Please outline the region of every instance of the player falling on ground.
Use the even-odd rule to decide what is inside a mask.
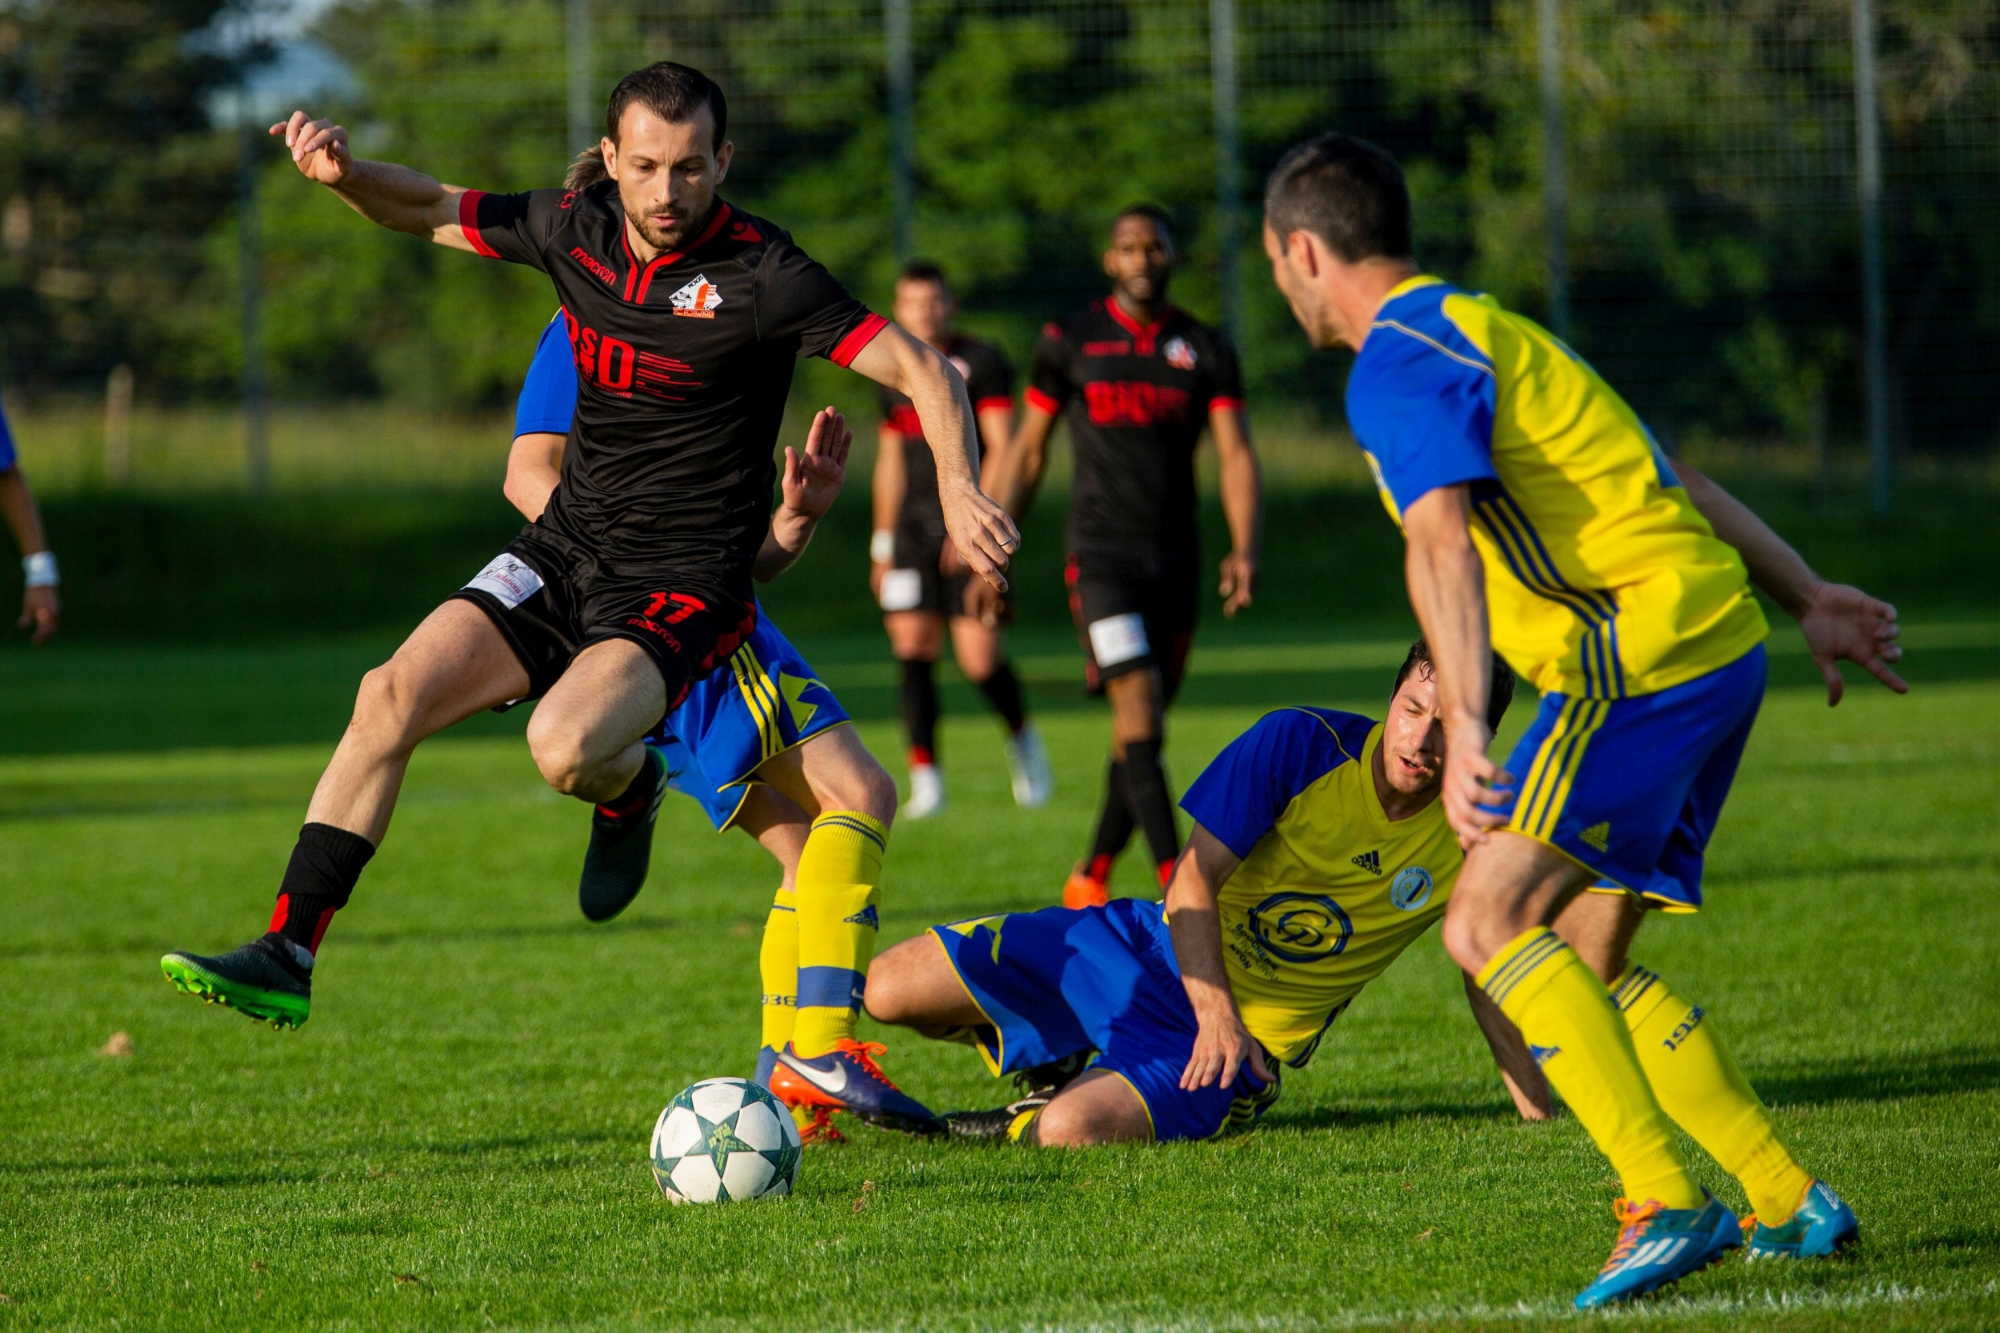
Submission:
[[[1289,708],[1269,713],[1221,752],[1181,800],[1195,824],[1162,903],[1124,898],[1099,906],[990,916],[946,925],[883,952],[871,977],[866,1001],[871,1017],[976,1045],[994,1075],[1019,1074],[1028,1094],[1000,1111],[948,1116],[955,1133],[1053,1146],[1204,1138],[1247,1125],[1277,1100],[1281,1066],[1304,1067],[1346,1005],[1446,911],[1463,857],[1438,797],[1444,750],[1437,689],[1425,646],[1419,641],[1398,671],[1383,721],[1329,709]],[[1505,710],[1513,680],[1500,665],[1489,707],[1495,724]]]
[[[1009,730],[1005,748],[1016,804],[1031,808],[1044,805],[1053,793],[1053,779],[1040,734],[1028,717],[1023,692],[1005,652],[1003,604],[987,605],[982,614],[966,605],[970,573],[948,539],[938,494],[935,466],[908,396],[886,387],[881,390],[883,420],[873,476],[874,530],[871,540],[871,586],[884,612],[884,625],[901,672],[901,704],[907,735],[911,795],[901,811],[905,818],[924,818],[944,807],[945,791],[937,760],[940,701],[933,671],[948,623],[955,658],[964,674],[988,699]],[[922,262],[905,265],[897,279],[894,311],[897,324],[950,358],[968,385],[988,463],[1003,454],[1011,432],[1013,371],[999,347],[953,329],[957,305],[941,269]]]
[[[755,630],[752,571],[771,522],[772,454],[795,357],[818,354],[910,393],[934,445],[947,521],[966,562],[996,581],[1019,538],[1004,513],[977,490],[971,404],[946,359],[865,309],[775,227],[715,197],[731,159],[722,91],[696,70],[664,62],[626,76],[612,93],[601,150],[610,179],[591,188],[497,195],[445,186],[408,168],[353,159],[344,128],[295,113],[282,132],[298,168],[372,221],[447,245],[544,269],[558,287],[581,387],[561,481],[539,518],[364,681],[353,719],[314,797],[266,935],[219,960],[169,955],[162,964],[178,985],[288,1025],[307,1017],[312,965],[325,931],[385,833],[409,755],[423,738],[490,706],[540,697],[527,731],[531,752],[552,787],[596,805],[578,898],[589,916],[613,913],[641,888],[666,768],[642,739]],[[756,774],[814,818],[797,873],[802,993],[787,1062],[847,1086],[869,1079],[894,1092],[853,1036],[859,993],[873,949],[880,868],[896,797],[893,783],[847,727],[766,759]]]
[[[1113,715],[1105,798],[1091,850],[1064,888],[1066,906],[1105,902],[1112,865],[1137,827],[1143,830],[1162,886],[1180,846],[1162,755],[1165,711],[1179,688],[1198,613],[1201,562],[1194,452],[1205,424],[1214,438],[1232,547],[1220,564],[1224,616],[1232,617],[1253,599],[1261,518],[1261,481],[1247,427],[1237,357],[1224,336],[1171,304],[1167,291],[1177,256],[1166,214],[1151,205],[1134,205],[1115,217],[1103,263],[1113,293],[1043,332],[1035,351],[1024,417],[998,485],[1013,516],[1024,517],[1045,469],[1048,443],[1059,415],[1067,421],[1076,462],[1067,526],[1066,581],[1086,657],[1088,688],[1107,696]]]
[[[1853,1213],[1794,1162],[1706,1014],[1625,955],[1645,911],[1698,909],[1704,853],[1763,697],[1767,627],[1751,582],[1796,616],[1836,703],[1842,693],[1836,659],[1855,660],[1899,693],[1896,611],[1852,588],[1827,583],[1751,512],[1691,467],[1667,458],[1632,411],[1588,365],[1534,323],[1422,273],[1412,255],[1409,196],[1395,160],[1368,142],[1331,134],[1293,148],[1270,176],[1264,233],[1275,279],[1314,346],[1357,350],[1347,390],[1348,419],[1378,475],[1385,504],[1406,535],[1408,592],[1437,662],[1447,748],[1442,802],[1469,852],[1443,930],[1447,949],[1524,1035],[1548,1077],[1621,1177],[1620,1239],[1596,1281],[1576,1298],[1586,1308],[1642,1294],[1702,1268],[1745,1240],[1735,1218],[1693,1178],[1674,1144],[1669,1115],[1742,1182],[1757,1216],[1746,1226],[1752,1255],[1826,1255],[1857,1235]],[[1540,713],[1502,770],[1486,757],[1489,640],[1543,695]]]
[[[21,549],[24,581],[22,608],[16,627],[31,630],[31,643],[41,645],[54,636],[60,620],[59,577],[56,559],[45,538],[41,516],[32,491],[20,467],[14,441],[3,410],[0,410],[0,515]]]
[[[836,697],[760,607],[757,626],[724,666],[713,669],[645,740],[662,762],[668,787],[697,802],[718,832],[740,827],[778,861],[782,877],[769,910],[760,950],[760,1044],[753,1079],[769,1089],[776,1075],[807,1142],[839,1142],[842,1137],[829,1118],[836,1108],[879,1120],[871,1079],[829,1093],[777,1064],[794,1033],[798,998],[799,940],[796,885],[798,865],[812,822],[798,806],[755,774],[770,757],[851,721]],[[530,522],[538,518],[560,481],[560,467],[577,399],[577,377],[560,311],[544,332],[519,397],[504,492]],[[755,568],[758,581],[770,581],[795,562],[842,487],[850,438],[841,415],[829,408],[817,416],[802,454],[788,448],[779,504]],[[565,182],[575,188],[602,178],[601,159],[593,176],[581,158]],[[936,1122],[915,1118],[899,1103],[892,1123],[929,1132]],[[871,1059],[884,1049],[870,1044]]]

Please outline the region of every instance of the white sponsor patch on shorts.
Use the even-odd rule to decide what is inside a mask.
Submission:
[[[879,603],[884,612],[908,611],[919,607],[923,599],[922,572],[916,569],[891,569],[884,573],[880,584]]]
[[[1150,649],[1142,615],[1135,612],[1111,617],[1091,623],[1087,628],[1093,656],[1100,669],[1119,665],[1149,655]]]
[[[510,554],[503,553],[489,562],[465,588],[483,590],[495,597],[509,610],[516,608],[544,586],[541,578],[533,569]]]

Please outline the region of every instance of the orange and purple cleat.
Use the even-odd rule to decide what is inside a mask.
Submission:
[[[769,1090],[795,1112],[802,1108],[847,1112],[878,1126],[924,1135],[945,1134],[946,1127],[931,1110],[896,1087],[874,1059],[887,1051],[881,1043],[867,1043],[849,1039],[838,1043],[832,1050],[811,1058],[801,1057],[789,1043],[779,1055],[770,1077]]]

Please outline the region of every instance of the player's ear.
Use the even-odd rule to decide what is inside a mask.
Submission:
[[[619,179],[617,142],[608,136],[600,139],[600,150],[608,178],[615,180]]]
[[[1325,260],[1320,248],[1317,235],[1306,229],[1298,229],[1291,232],[1286,239],[1287,254],[1294,257],[1293,262],[1309,276],[1315,278],[1320,277]]]
[[[716,184],[720,185],[726,178],[733,156],[734,146],[733,141],[725,141],[716,152],[715,157],[716,164],[715,173]]]

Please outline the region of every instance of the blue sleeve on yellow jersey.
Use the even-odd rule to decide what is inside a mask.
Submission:
[[[518,401],[515,434],[547,433],[568,434],[574,413],[578,391],[575,367],[564,317],[559,313],[544,329]]]
[[[4,408],[0,408],[0,472],[6,471],[14,467],[17,461],[17,454],[4,412]]]
[[[1374,723],[1366,717],[1332,710],[1298,707],[1268,713],[1221,752],[1187,790],[1180,803],[1185,812],[1241,859],[1246,859],[1298,794],[1342,764],[1359,759]]]
[[[1350,374],[1346,400],[1350,427],[1376,464],[1399,514],[1431,489],[1496,478],[1491,451],[1497,387],[1489,359],[1443,313],[1443,298],[1455,290],[1441,283],[1409,291],[1383,305]]]

